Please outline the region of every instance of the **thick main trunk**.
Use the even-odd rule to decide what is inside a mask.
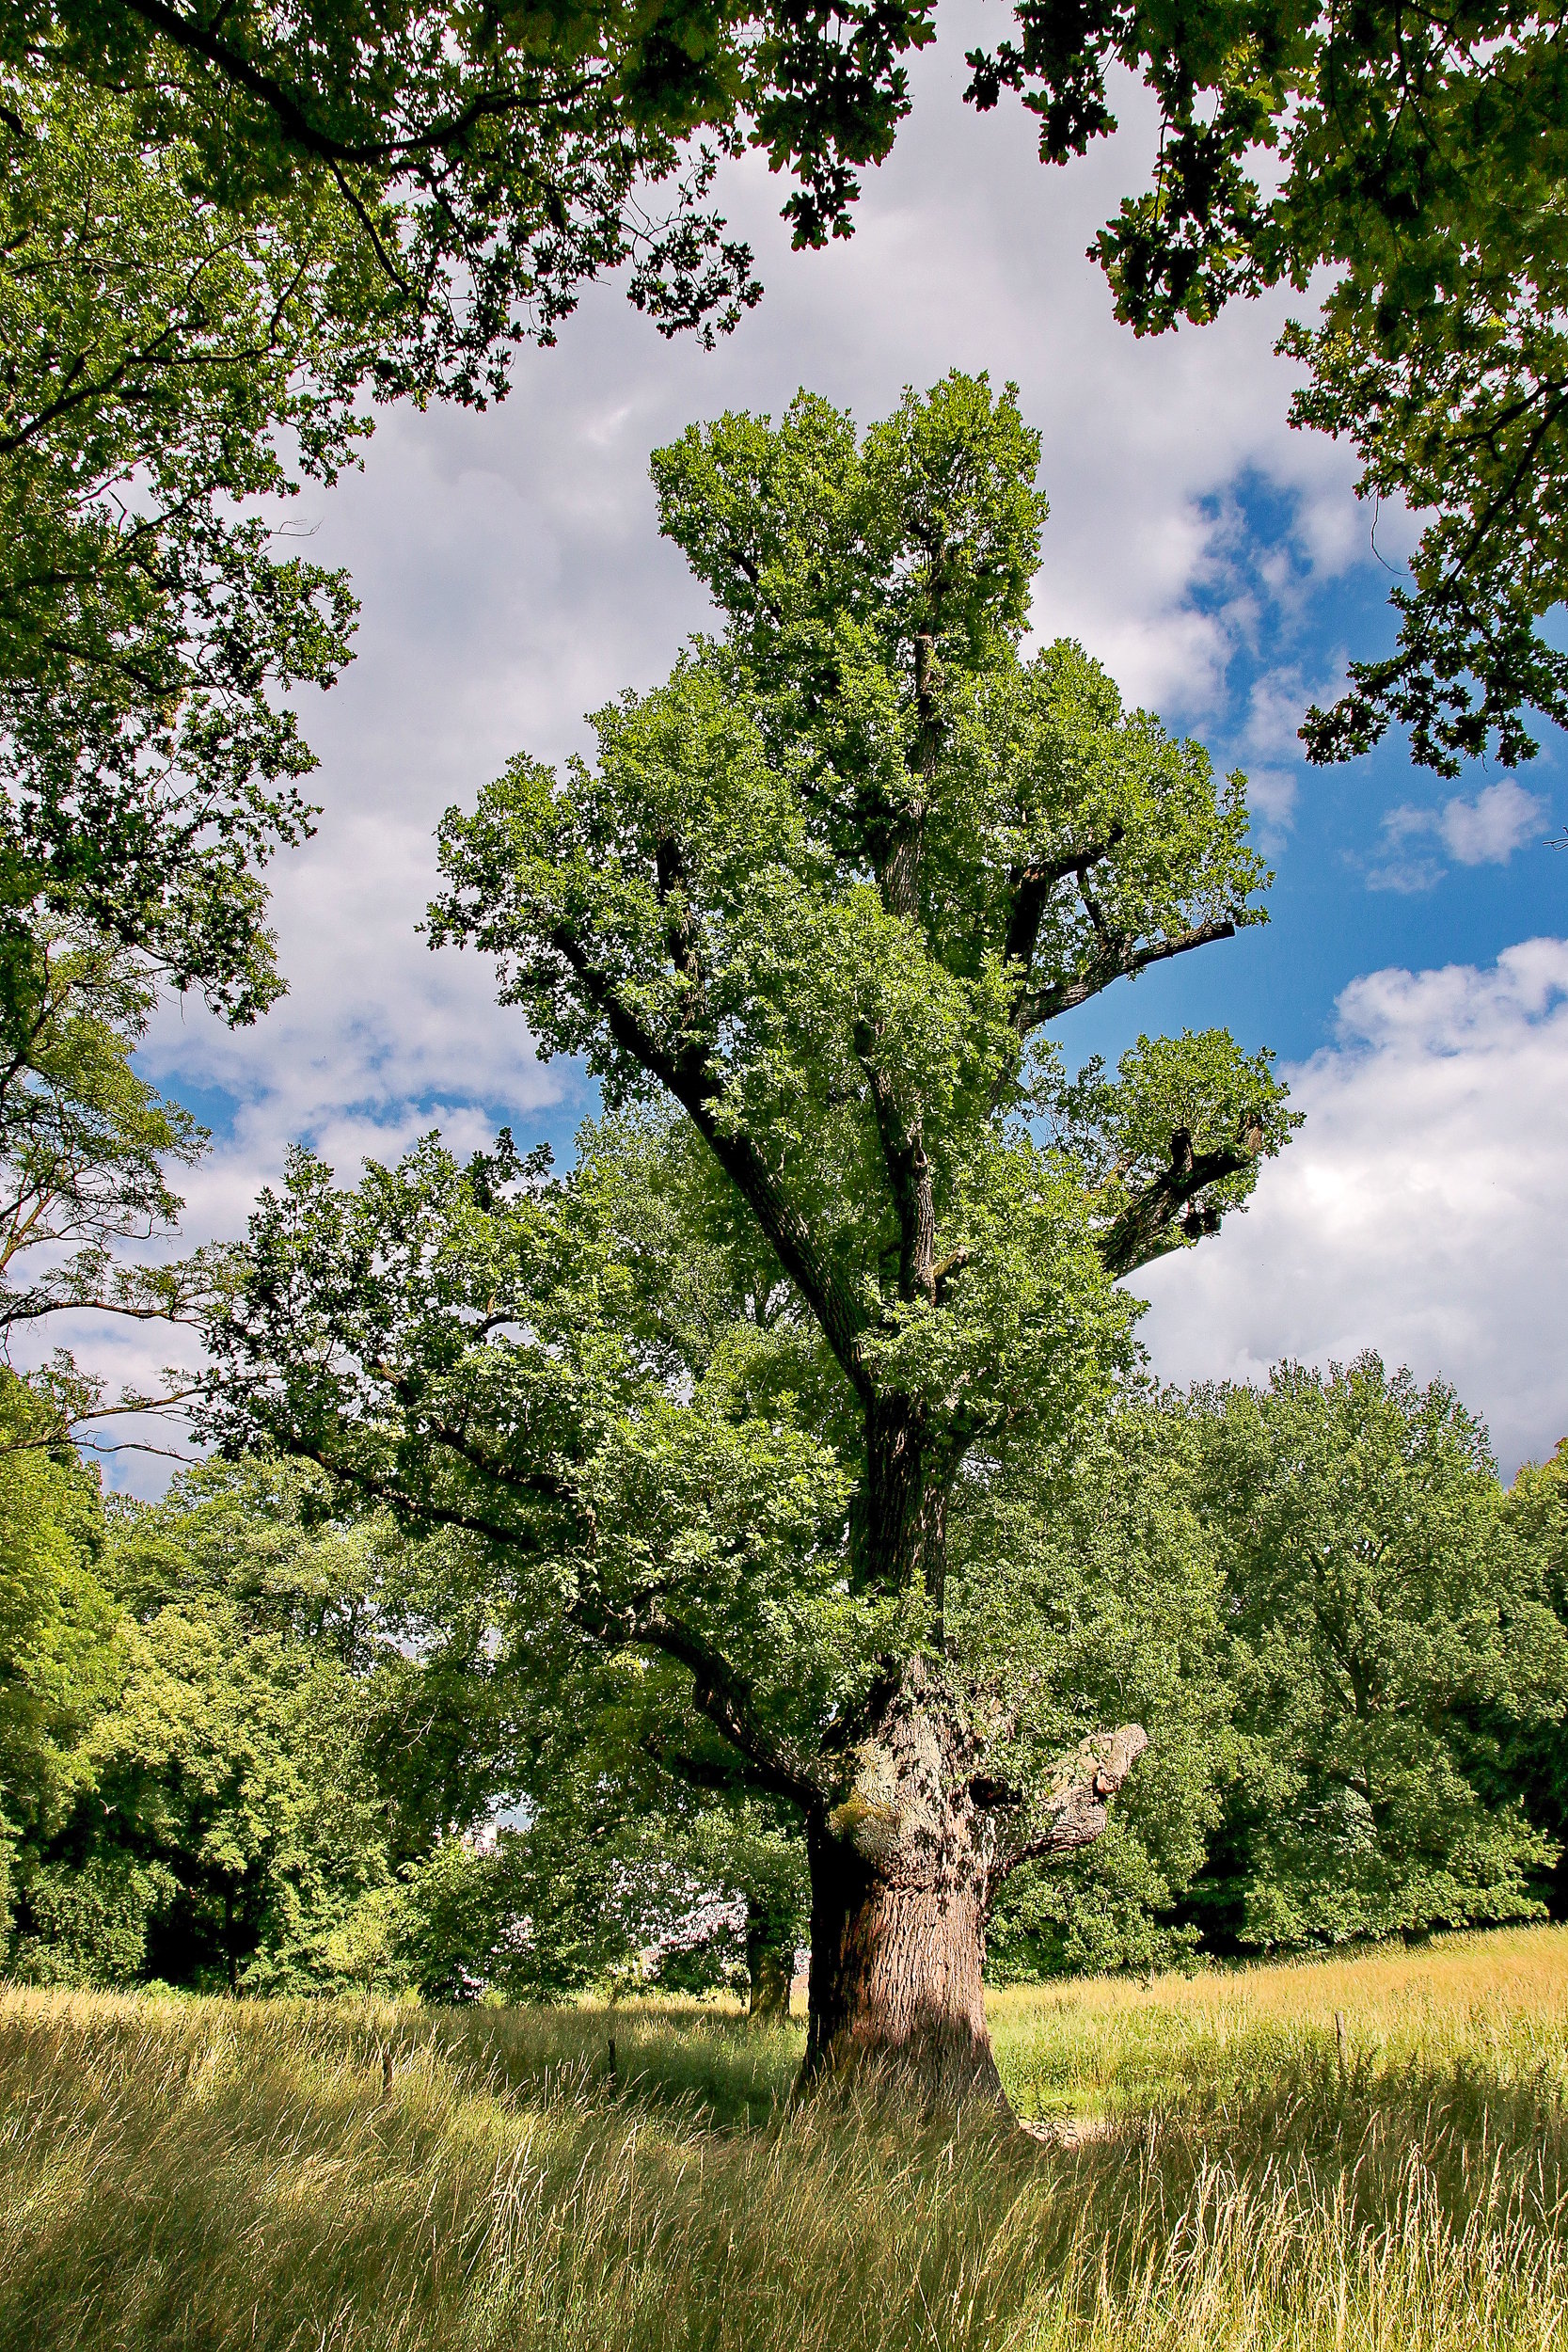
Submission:
[[[950,1448],[945,1454],[933,1443],[922,1413],[906,1396],[879,1397],[866,1410],[866,1475],[857,1535],[861,1567],[867,1582],[888,1590],[908,1590],[917,1580],[923,1584],[932,1611],[933,1633],[939,1633],[944,1595],[946,1512],[957,1456]]]
[[[1006,2104],[989,2039],[982,1989],[990,1841],[968,1788],[967,1742],[953,1710],[917,1665],[853,1751],[847,1793],[807,1835],[812,1883],[812,1925],[807,2049],[801,2083],[871,2074],[942,2105],[977,2096]]]
[[[875,2073],[928,2103],[952,2104],[974,2097],[1006,2104],[986,2026],[982,1983],[985,1939],[983,1887],[951,1874],[927,1885],[885,1878],[829,1836],[813,1853],[812,1947],[807,2046],[801,2083]]]
[[[922,2104],[949,2106],[978,2097],[1006,2107],[986,2026],[983,1982],[987,1915],[997,1883],[1023,1858],[1076,1851],[1104,1832],[1108,1804],[1148,1742],[1136,1724],[1087,1740],[1062,1768],[1034,1807],[982,1771],[967,1708],[941,1668],[916,1657],[873,1709],[855,1744],[842,1753],[842,1797],[807,1825],[812,1897],[808,2037],[801,2084],[867,2074],[911,2092]]]

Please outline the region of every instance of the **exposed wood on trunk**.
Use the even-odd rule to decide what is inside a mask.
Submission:
[[[972,1784],[977,1802],[1010,1820],[996,1836],[990,1884],[993,1892],[1018,1865],[1026,1860],[1069,1854],[1098,1839],[1107,1826],[1109,1800],[1120,1789],[1133,1766],[1150,1743],[1141,1725],[1132,1724],[1083,1742],[1073,1757],[1059,1769],[1044,1799],[1035,1803],[1003,1784],[980,1780]]]

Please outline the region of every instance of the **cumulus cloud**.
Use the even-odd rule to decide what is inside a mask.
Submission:
[[[1368,874],[1370,887],[1410,893],[1430,889],[1441,879],[1447,859],[1465,866],[1507,863],[1516,850],[1544,834],[1548,812],[1547,800],[1526,790],[1514,778],[1507,775],[1468,800],[1456,794],[1435,810],[1402,803],[1387,813],[1383,821],[1385,862]]]
[[[1298,731],[1307,707],[1333,701],[1342,682],[1342,665],[1311,684],[1300,664],[1289,663],[1267,668],[1250,683],[1239,750],[1248,776],[1248,798],[1259,844],[1270,855],[1279,851],[1292,825],[1298,798],[1300,770],[1304,757]]]
[[[1258,840],[1266,852],[1275,853],[1283,844],[1294,816],[1298,793],[1298,778],[1288,770],[1265,767],[1247,770],[1247,798]]]
[[[1539,938],[1506,950],[1494,966],[1381,971],[1358,979],[1338,999],[1338,1041],[1286,1074],[1307,1123],[1284,1157],[1265,1169],[1252,1210],[1198,1250],[1163,1261],[1138,1279],[1152,1307],[1142,1331],[1163,1376],[1256,1378],[1282,1356],[1320,1364],[1371,1346],[1426,1377],[1442,1373],[1487,1420],[1505,1472],[1547,1452],[1568,1429],[1568,1257],[1560,1242],[1568,1172],[1568,939]]]

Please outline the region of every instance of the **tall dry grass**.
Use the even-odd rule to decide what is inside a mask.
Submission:
[[[1039,2141],[974,2116],[920,2129],[866,2103],[791,2109],[785,2096],[800,2041],[696,2007],[501,2013],[8,1993],[0,1998],[0,2352],[264,2347],[532,2352],[1228,2352],[1367,2346],[1453,2352],[1555,2344],[1564,2333],[1564,2157],[1568,2151],[1568,1932],[1547,1930],[1448,1941],[1421,1953],[1140,1986],[1110,1982],[1005,1994],[993,2004],[999,2058],[1021,2113],[1049,2118]]]

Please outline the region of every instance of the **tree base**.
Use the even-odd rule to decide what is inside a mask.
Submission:
[[[882,2090],[928,2110],[979,2103],[1003,2113],[1010,2113],[991,2049],[983,1998],[984,1920],[981,1886],[943,1871],[935,1883],[888,1883],[839,1840],[825,1836],[813,1839],[813,1926],[807,2048],[798,2086],[803,2093],[826,2085]]]
[[[749,1951],[749,1992],[748,2013],[750,2019],[774,2023],[788,2018],[794,1964],[793,1939],[787,1947],[766,1946]]]

